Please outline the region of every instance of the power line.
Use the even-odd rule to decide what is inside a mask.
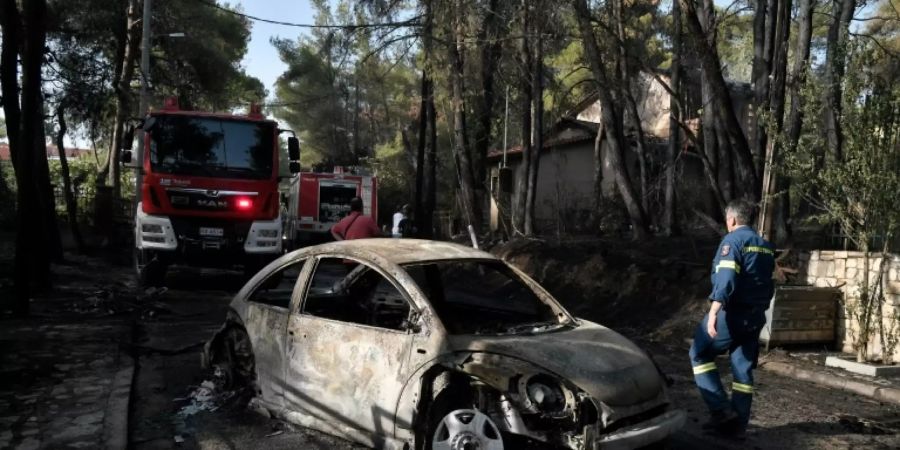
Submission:
[[[198,2],[205,5],[245,19],[277,25],[301,28],[340,29],[350,29],[348,30],[371,28],[404,27],[416,27],[420,25],[417,21],[418,16],[405,21],[399,22],[371,23],[336,25],[312,24],[294,23],[267,19],[250,15],[221,6],[214,1],[204,0],[195,0]]]

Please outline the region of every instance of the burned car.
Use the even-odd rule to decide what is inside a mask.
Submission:
[[[449,243],[407,239],[367,239],[331,243],[307,248],[284,255],[255,275],[235,297],[225,324],[204,347],[203,362],[231,384],[245,383],[255,389],[255,402],[281,419],[375,447],[405,449],[509,449],[513,440],[528,439],[570,449],[635,448],[663,440],[682,426],[685,413],[671,407],[666,395],[664,379],[649,356],[630,341],[606,327],[571,316],[549,293],[520,271],[488,253]]]

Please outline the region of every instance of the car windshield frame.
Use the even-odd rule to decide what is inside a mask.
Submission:
[[[454,259],[419,261],[403,263],[399,266],[406,272],[426,300],[435,316],[450,335],[504,335],[537,334],[558,331],[565,328],[576,327],[578,322],[547,292],[535,282],[531,280],[501,260],[485,258]],[[471,309],[489,313],[514,314],[520,312],[510,309],[502,309],[486,307],[478,308],[474,303],[462,301],[446,302],[447,289],[443,275],[437,287],[443,288],[440,298],[434,290],[434,280],[423,280],[423,277],[435,277],[434,273],[426,275],[424,268],[420,273],[416,273],[419,268],[433,266],[432,272],[440,266],[450,264],[474,264],[490,268],[495,268],[497,273],[506,277],[508,282],[517,283],[513,288],[523,290],[531,296],[532,305],[544,309],[543,314],[528,320],[510,321],[496,326],[472,327],[467,329],[459,324],[464,321],[454,320],[447,306],[457,305]],[[475,284],[469,284],[470,289]]]
[[[175,175],[256,180],[267,180],[275,176],[277,146],[275,124],[265,121],[240,120],[216,117],[170,114],[153,116],[153,122],[147,131],[150,135],[149,158],[152,172]]]

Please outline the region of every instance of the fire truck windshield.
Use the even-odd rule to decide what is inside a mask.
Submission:
[[[199,117],[173,116],[154,116],[154,122],[148,131],[151,137],[150,150],[150,159],[152,170],[158,173],[227,178],[268,179],[273,173],[274,130],[272,124]]]

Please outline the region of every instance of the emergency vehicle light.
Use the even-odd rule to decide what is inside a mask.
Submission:
[[[248,198],[238,198],[236,202],[236,205],[237,209],[242,210],[248,210],[252,208],[252,200]]]

